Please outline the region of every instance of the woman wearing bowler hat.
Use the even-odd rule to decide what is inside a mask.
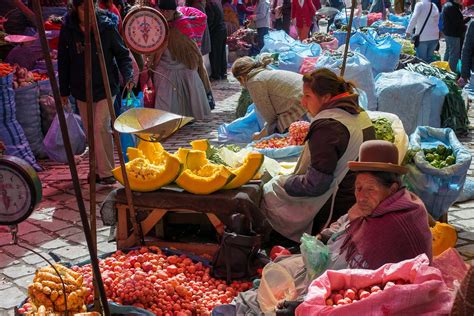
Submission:
[[[356,202],[349,212],[328,228],[321,232],[322,239],[328,239],[328,245],[331,251],[331,269],[352,268],[361,268],[376,269],[387,263],[394,263],[415,257],[424,253],[432,260],[432,238],[428,223],[428,217],[426,209],[422,201],[415,195],[402,186],[400,175],[407,173],[407,168],[398,164],[398,151],[395,145],[386,141],[373,140],[362,143],[359,154],[359,161],[350,161],[348,165],[350,170],[356,172],[355,192]]]

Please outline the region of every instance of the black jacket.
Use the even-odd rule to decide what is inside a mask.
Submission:
[[[80,30],[79,25],[69,13],[61,29],[58,50],[58,65],[60,92],[62,97],[71,95],[77,99],[86,102],[85,83],[84,40],[84,33]],[[97,18],[101,39],[112,95],[117,95],[119,92],[119,81],[118,68],[126,82],[130,81],[133,77],[132,61],[129,55],[129,51],[125,46],[123,41],[117,29],[117,17],[112,13],[101,10],[97,12]],[[96,102],[106,98],[95,41],[93,36],[91,36],[92,58],[92,78],[93,100]]]
[[[459,4],[453,2],[453,0],[448,0],[443,6],[442,11],[443,27],[442,31],[446,36],[457,37],[461,38],[465,30],[465,26],[464,19],[462,14],[461,9]]]

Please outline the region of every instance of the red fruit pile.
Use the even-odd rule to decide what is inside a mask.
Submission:
[[[213,308],[218,305],[229,303],[239,292],[248,290],[252,284],[248,282],[234,282],[229,286],[222,280],[218,280],[210,277],[208,268],[201,263],[195,263],[185,256],[167,256],[161,253],[160,249],[156,247],[143,247],[139,250],[132,251],[127,254],[118,251],[110,257],[99,261],[103,281],[108,299],[123,305],[131,305],[149,310],[157,315],[179,316],[192,315],[209,315]],[[72,267],[74,271],[82,272],[84,277],[84,285],[90,289],[86,302],[88,304],[93,302],[92,272],[90,264],[82,267]]]
[[[389,281],[384,284],[376,285],[371,286],[360,289],[354,288],[337,290],[333,290],[330,296],[326,300],[326,305],[335,306],[350,304],[367,298],[380,292],[396,285],[410,284],[404,280],[400,279],[393,281]]]
[[[263,140],[260,141],[254,144],[254,147],[260,149],[270,149],[283,148],[289,146],[290,146],[290,138],[288,137],[283,137],[281,138],[274,138]]]
[[[291,145],[302,145],[308,133],[310,127],[310,123],[305,121],[296,121],[291,124],[289,128],[290,142]]]

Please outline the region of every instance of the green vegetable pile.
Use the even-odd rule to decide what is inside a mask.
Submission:
[[[453,153],[453,150],[443,145],[439,145],[433,148],[427,149],[422,149],[425,155],[425,159],[434,167],[440,169],[453,165],[456,161],[456,158]]]
[[[248,108],[253,102],[250,95],[248,90],[244,88],[243,88],[240,95],[238,100],[238,104],[236,110],[236,115],[235,113],[236,118],[244,117],[246,113]]]
[[[384,118],[373,119],[372,121],[376,134],[376,139],[379,140],[383,140],[388,141],[392,143],[394,143],[395,139],[395,135],[392,126],[392,124],[388,119]]]
[[[461,90],[456,82],[456,74],[422,63],[418,64],[407,64],[405,69],[411,71],[427,76],[433,76],[442,80],[447,85],[449,92],[446,96],[444,102],[441,115],[441,127],[448,127],[454,130],[457,135],[464,135],[468,133],[469,123],[466,106],[461,94]]]

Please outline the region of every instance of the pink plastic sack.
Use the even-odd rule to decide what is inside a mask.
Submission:
[[[298,35],[296,27],[293,25],[290,26],[290,31],[289,35],[294,39],[298,39]]]
[[[319,44],[324,52],[325,49],[326,50],[337,50],[338,48],[339,47],[337,38],[335,38],[331,41],[327,42],[323,42]]]
[[[369,13],[367,17],[367,26],[370,26],[375,22],[382,19],[382,13]]]
[[[452,290],[456,289],[455,281],[459,281],[458,285],[461,283],[468,271],[469,265],[468,266],[455,248],[449,248],[442,253],[438,256],[434,257],[433,261],[432,266],[440,270],[442,274],[444,280],[448,288]]]
[[[385,265],[376,270],[352,269],[346,269],[337,271],[329,270],[311,283],[304,301],[296,310],[296,316],[313,315],[362,315],[366,316],[383,315],[438,315],[449,314],[453,300],[453,296],[449,291],[438,269],[429,266],[429,260],[426,255],[422,254],[413,259],[403,261],[399,263]],[[326,305],[325,300],[331,295],[331,291],[350,288],[354,287],[358,289],[377,284],[381,284],[398,279],[403,279],[411,284],[396,285],[372,295],[365,299],[354,303],[334,307]]]
[[[315,66],[318,59],[318,57],[305,57],[299,70],[300,74],[304,74],[312,71],[315,70]]]

